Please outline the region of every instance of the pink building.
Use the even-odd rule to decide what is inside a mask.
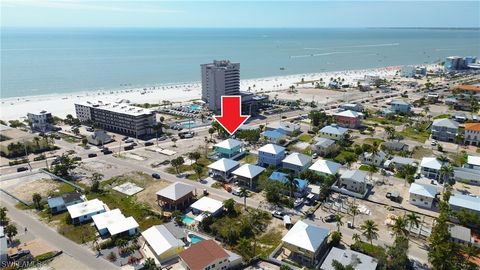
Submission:
[[[338,125],[343,127],[350,128],[357,128],[361,127],[362,124],[363,114],[359,112],[348,110],[334,114],[334,116],[335,120]]]

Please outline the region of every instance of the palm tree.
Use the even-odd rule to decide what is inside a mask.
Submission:
[[[361,241],[361,238],[359,234],[355,233],[352,235],[352,239],[355,243]]]
[[[394,128],[390,126],[386,126],[384,129],[388,139],[391,139],[395,138],[395,130]]]
[[[413,225],[418,228],[419,226],[420,221],[420,217],[414,212],[410,212],[406,217],[407,221],[409,224],[409,232],[410,232]]]
[[[197,176],[198,181],[202,180],[201,179],[201,174],[203,171],[203,167],[201,165],[195,164],[193,167],[195,172]]]
[[[156,135],[156,143],[158,147],[158,136],[159,130],[161,134],[162,133],[163,123],[157,123],[157,124],[153,126],[154,131],[155,129]]]
[[[147,270],[151,270],[156,269],[156,264],[154,259],[149,257],[150,258],[146,258],[143,264],[143,269]]]
[[[450,165],[442,165],[442,167],[440,169],[440,178],[444,183],[446,179],[448,181],[449,181],[454,171],[452,166]]]
[[[352,223],[353,228],[355,225],[355,216],[360,213],[360,212],[357,205],[352,205],[350,208],[350,212],[353,216]]]
[[[362,235],[366,236],[367,241],[368,239],[373,246],[373,239],[377,239],[378,237],[378,227],[373,220],[365,220],[363,224],[361,226]]]
[[[408,231],[406,228],[408,224],[408,222],[405,218],[401,217],[397,217],[395,218],[394,219],[394,223],[392,227],[392,230],[397,237],[400,236],[404,236],[408,235]]]
[[[294,198],[293,197],[293,193],[296,188],[297,188],[299,183],[298,182],[295,178],[293,174],[288,174],[286,178],[287,182],[286,180],[285,185],[289,188],[290,192],[290,197]]]
[[[338,233],[340,231],[340,227],[344,225],[342,224],[344,224],[342,220],[343,216],[339,214],[335,214],[335,220],[337,228]]]
[[[249,194],[247,190],[247,188],[246,190],[243,186],[240,190],[239,195],[244,198],[244,209],[247,210],[246,200]]]

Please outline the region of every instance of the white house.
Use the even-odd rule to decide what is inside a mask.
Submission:
[[[467,159],[467,163],[462,166],[469,169],[473,169],[480,170],[480,156],[476,156],[468,155]]]
[[[100,235],[104,236],[108,235],[113,236],[119,234],[124,234],[133,235],[137,233],[139,225],[133,217],[126,217],[121,213],[120,209],[115,209],[110,211],[105,212],[92,216],[92,218],[98,231],[99,231]]]
[[[47,110],[38,110],[40,111],[33,112],[29,112],[27,115],[28,120],[33,131],[46,132],[50,130],[53,126],[53,118],[51,113],[46,111]]]
[[[363,198],[368,192],[366,180],[366,172],[359,170],[348,170],[343,172],[337,182],[337,184],[332,186],[332,190],[356,197]]]
[[[311,170],[319,174],[324,175],[334,175],[339,172],[340,168],[341,168],[341,164],[329,160],[325,160],[321,159],[323,160],[317,160],[313,165],[309,167],[309,170]]]
[[[270,165],[277,166],[281,165],[282,161],[285,157],[285,148],[281,146],[273,144],[268,144],[263,146],[258,149],[258,159],[257,164],[260,166],[267,167]]]
[[[452,194],[450,197],[449,202],[450,208],[455,212],[462,211],[460,210],[465,210],[472,213],[480,216],[480,197],[474,197],[469,195],[457,194]]]
[[[316,153],[321,156],[325,156],[328,155],[334,151],[335,151],[336,145],[334,140],[327,138],[317,138],[315,143],[312,148],[312,150]]]
[[[319,136],[326,138],[329,138],[335,140],[341,140],[344,138],[348,131],[348,129],[346,128],[341,127],[336,124],[331,124],[331,125],[323,127],[319,132]]]
[[[437,158],[433,157],[425,157],[421,160],[420,167],[420,173],[425,177],[431,179],[439,180],[441,167],[442,167],[444,163],[438,160]]]
[[[409,190],[409,203],[420,207],[429,208],[431,208],[436,197],[439,192],[438,191],[436,187],[431,185],[426,184],[412,183]]]
[[[207,197],[203,197],[197,201],[190,206],[194,214],[198,215],[196,219],[194,220],[200,221],[203,219],[203,215],[200,214],[207,212],[214,216],[218,215],[219,214],[223,211],[223,203],[220,201]]]
[[[256,185],[257,180],[259,175],[265,170],[265,168],[258,166],[249,164],[245,164],[240,167],[231,173],[233,174],[235,179],[240,182],[244,184],[242,185],[248,186],[251,188]]]
[[[283,168],[288,169],[296,173],[298,173],[305,170],[310,165],[312,161],[311,157],[306,155],[294,152],[287,156],[282,162]]]
[[[67,209],[69,213],[73,223],[79,223],[91,220],[93,216],[105,212],[107,208],[105,204],[101,201],[97,199],[87,201],[68,206]]]
[[[375,166],[379,166],[383,165],[383,163],[386,157],[386,155],[383,151],[379,151],[375,154],[371,152],[366,152],[361,155],[360,156],[360,160],[362,164],[372,165]]]

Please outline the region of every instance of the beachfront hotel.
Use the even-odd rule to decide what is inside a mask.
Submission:
[[[266,97],[254,95],[253,93],[240,91],[240,63],[233,63],[227,60],[219,60],[221,61],[214,60],[213,63],[203,64],[201,66],[202,80],[202,99],[207,105],[210,110],[217,114],[221,113],[221,97],[227,95],[240,95],[242,99],[242,114],[247,115],[253,115],[257,114],[262,102],[268,98]]]
[[[77,118],[83,123],[93,123],[98,127],[113,132],[134,137],[147,137],[154,133],[153,127],[156,123],[156,118],[154,111],[132,106],[124,103],[96,101],[96,102],[75,103],[75,107]]]

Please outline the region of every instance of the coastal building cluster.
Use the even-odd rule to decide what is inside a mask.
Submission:
[[[3,168],[7,172],[2,191],[32,213],[43,217],[41,227],[53,227],[76,247],[89,250],[93,258],[120,268],[153,269],[157,267],[172,269],[338,269],[348,267],[355,269],[389,269],[393,263],[418,266],[414,269],[435,269],[431,244],[434,237],[443,237],[441,242],[454,245],[456,251],[480,247],[478,232],[480,225],[480,119],[478,113],[480,75],[475,70],[476,60],[470,57],[460,58],[448,57],[445,65],[434,72],[418,67],[413,78],[398,74],[392,77],[365,76],[354,85],[344,83],[340,77],[328,81],[299,82],[274,93],[259,95],[240,89],[240,64],[224,60],[201,65],[202,99],[179,105],[164,102],[160,104],[134,104],[122,99],[116,102],[96,101],[75,104],[75,116],[58,119],[47,111],[33,112],[27,115],[29,125],[13,122],[10,127],[2,126],[2,153],[10,163]],[[248,123],[230,136],[212,117],[221,113],[222,95],[241,95],[242,113],[252,115]],[[11,243],[16,234],[5,220],[1,220],[0,241],[8,243],[8,252],[2,248],[2,260],[16,262],[27,255]],[[304,91],[333,93],[342,98],[323,103],[297,98]],[[455,253],[466,266],[473,267],[477,262],[474,258]],[[387,254],[404,252],[406,260],[398,262]],[[15,211],[5,210],[6,214],[15,222]],[[12,137],[17,133],[22,135],[20,140]]]

